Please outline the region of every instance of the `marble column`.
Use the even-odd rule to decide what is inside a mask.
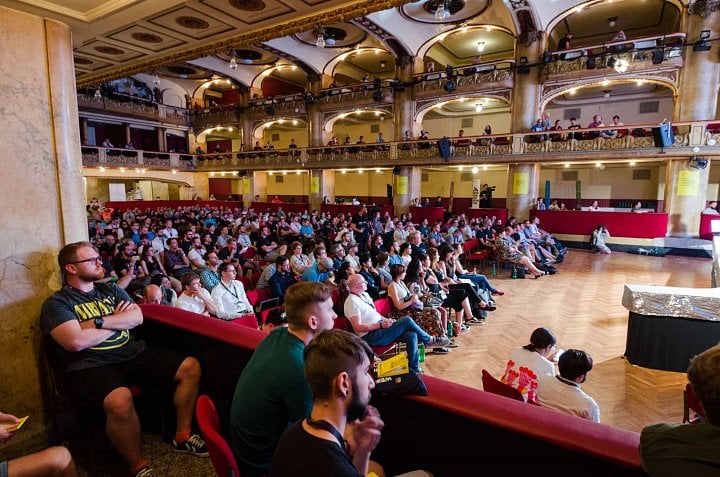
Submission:
[[[522,163],[520,164],[510,164],[508,170],[508,179],[506,205],[508,212],[508,216],[514,216],[520,218],[528,218],[534,199],[538,197],[540,165],[536,163]]]
[[[10,156],[4,161],[0,197],[5,209],[0,219],[3,246],[0,252],[2,299],[0,303],[0,347],[3,351],[0,365],[3,411],[32,417],[19,435],[2,447],[3,458],[11,458],[46,444],[44,424],[50,421],[46,414],[47,378],[38,363],[41,344],[38,319],[43,301],[61,286],[57,258],[58,250],[65,244],[89,238],[85,210],[86,201],[82,169],[71,32],[67,26],[58,22],[0,7],[3,27],[0,31],[0,92],[3,98],[4,113],[0,117],[0,128],[3,132],[5,149]]]
[[[685,51],[683,68],[680,69],[680,80],[679,89],[682,93],[675,104],[674,120],[678,121],[699,120],[710,120],[716,118],[718,101],[718,90],[717,86],[720,81],[720,63],[718,63],[718,43],[708,43],[712,46],[710,51],[693,51],[692,47],[688,46]],[[699,40],[700,33],[705,30],[710,31],[710,38],[718,38],[720,34],[720,10],[709,12],[694,9],[710,3],[697,1],[688,10],[696,13],[684,12],[682,31],[687,32],[687,43],[693,43]]]
[[[252,132],[252,122],[247,117],[245,112],[250,103],[250,88],[244,87],[240,89],[240,100],[241,112],[238,119],[239,119],[238,130],[240,131],[241,147],[240,149],[244,151],[249,151],[253,149]]]
[[[541,85],[539,79],[541,68],[534,65],[527,74],[516,74],[513,95],[511,121],[511,131],[527,131],[541,115],[539,108],[540,103]],[[527,57],[529,64],[540,63],[542,55],[546,47],[547,41],[545,34],[528,46],[517,42],[516,65],[520,64],[520,57]]]
[[[308,146],[315,147],[321,146],[325,143],[324,139],[323,123],[324,117],[317,100],[306,105],[306,110],[308,126]],[[319,98],[322,87],[322,75],[318,74],[308,75],[308,80],[307,91],[315,96],[315,98]]]
[[[668,216],[668,236],[679,237],[697,237],[699,233],[700,219],[700,213],[705,207],[710,167],[710,160],[706,169],[699,169],[691,166],[690,159],[673,159],[667,161],[664,194],[664,208]]]
[[[420,197],[421,181],[421,168],[417,167],[401,167],[399,174],[394,174],[393,201],[394,211],[396,216],[408,212],[414,197]]]
[[[403,91],[395,91],[394,94],[395,127],[393,140],[398,141],[403,140],[404,131],[409,130],[414,138],[415,136],[413,128],[415,109],[415,102],[413,96],[414,87],[410,86],[406,86]],[[396,75],[403,83],[411,85],[412,83],[414,71],[414,57],[410,56],[404,56],[396,59]]]

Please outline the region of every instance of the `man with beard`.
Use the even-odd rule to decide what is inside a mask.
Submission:
[[[307,346],[304,353],[304,364],[305,376],[313,397],[312,410],[309,416],[296,422],[283,433],[272,461],[269,477],[365,477],[371,469],[384,475],[376,463],[370,461],[370,455],[379,442],[384,424],[376,408],[369,405],[372,390],[375,386],[372,370],[374,355],[369,345],[355,335],[341,330],[334,329],[319,333]],[[430,476],[426,471],[416,470],[401,475],[407,477]]]
[[[284,303],[289,326],[275,329],[259,344],[237,382],[230,413],[231,435],[231,445],[242,477],[257,477],[267,474],[272,457],[282,432],[291,424],[309,415],[312,407],[312,397],[303,373],[303,350],[320,331],[332,329],[336,315],[333,309],[332,288],[316,282],[302,282],[291,285],[287,290]]]
[[[52,338],[59,358],[65,371],[65,382],[77,404],[95,406],[103,409],[106,415],[106,432],[111,442],[126,462],[133,476],[152,476],[152,469],[142,454],[140,439],[141,432],[140,423],[134,407],[130,386],[138,385],[146,392],[163,392],[173,389],[177,423],[176,433],[172,443],[173,451],[207,457],[208,453],[201,436],[190,432],[201,375],[200,364],[196,359],[176,352],[147,347],[144,342],[135,340],[130,330],[143,323],[142,312],[125,291],[114,284],[94,283],[104,276],[100,255],[89,242],[77,242],[65,246],[59,253],[58,261],[65,285],[43,303],[40,324],[43,334]]]
[[[360,338],[347,332],[339,330],[329,330],[319,334],[305,348],[305,376],[313,397],[313,407],[309,416],[296,422],[283,433],[273,459],[270,476],[317,476],[354,477],[367,475],[371,453],[380,441],[383,423],[377,410],[369,405],[374,382],[371,372],[371,367],[374,360],[372,349]]]

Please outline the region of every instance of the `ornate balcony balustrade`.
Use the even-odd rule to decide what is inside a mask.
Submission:
[[[441,148],[439,138],[424,140],[362,144],[254,151],[228,152],[217,154],[190,155],[92,147],[83,147],[83,165],[89,167],[139,167],[157,169],[177,169],[201,171],[221,171],[230,169],[267,170],[310,168],[314,169],[355,167],[370,168],[400,165],[442,165],[452,162],[459,164],[525,162],[551,162],[560,160],[585,161],[626,161],[632,159],[657,159],[662,150],[655,142],[654,131],[659,125],[636,124],[628,125],[539,132],[527,132],[456,138],[446,138],[449,148]],[[674,143],[663,147],[662,152],[673,157],[689,157],[701,154],[706,157],[720,157],[720,122],[695,121],[672,123]]]
[[[447,72],[435,72],[419,74],[414,76],[415,83],[414,88],[417,97],[448,95],[447,85],[448,79],[453,79],[455,84],[452,90],[460,93],[479,92],[485,90],[495,90],[501,88],[513,88],[514,74],[513,69],[515,62],[511,60],[504,60],[457,68],[453,69],[452,78],[448,78]]]
[[[189,126],[190,122],[188,110],[183,108],[168,106],[137,97],[117,93],[113,93],[113,98],[107,98],[102,96],[98,97],[93,95],[77,94],[78,106],[80,110],[100,112],[146,119],[183,126]]]
[[[565,50],[552,51],[550,57],[551,61],[544,65],[544,71],[545,79],[577,78],[579,73],[582,77],[606,74],[611,67],[619,61],[628,63],[624,74],[633,73],[651,73],[657,71],[659,67],[666,69],[677,69],[682,67],[685,50],[684,42],[686,34],[682,33],[675,33],[670,35],[653,36],[586,46]],[[617,72],[610,69],[613,75]]]

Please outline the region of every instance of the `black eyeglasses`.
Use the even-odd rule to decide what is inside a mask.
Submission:
[[[77,261],[69,262],[69,264],[92,263],[102,262],[102,257],[100,256],[96,256],[94,257]]]

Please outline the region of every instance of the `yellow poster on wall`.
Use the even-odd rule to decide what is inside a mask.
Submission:
[[[250,179],[248,178],[243,178],[243,194],[250,194],[251,192],[251,186]]]
[[[518,172],[513,174],[513,194],[518,195],[523,195],[528,193],[529,189],[529,173]]]
[[[310,184],[310,193],[313,194],[319,194],[320,190],[319,181],[319,177],[311,177]]]
[[[700,180],[700,171],[681,170],[678,175],[677,192],[677,196],[697,196],[699,190]]]
[[[408,177],[406,176],[397,176],[397,194],[400,195],[407,195],[408,191]]]

